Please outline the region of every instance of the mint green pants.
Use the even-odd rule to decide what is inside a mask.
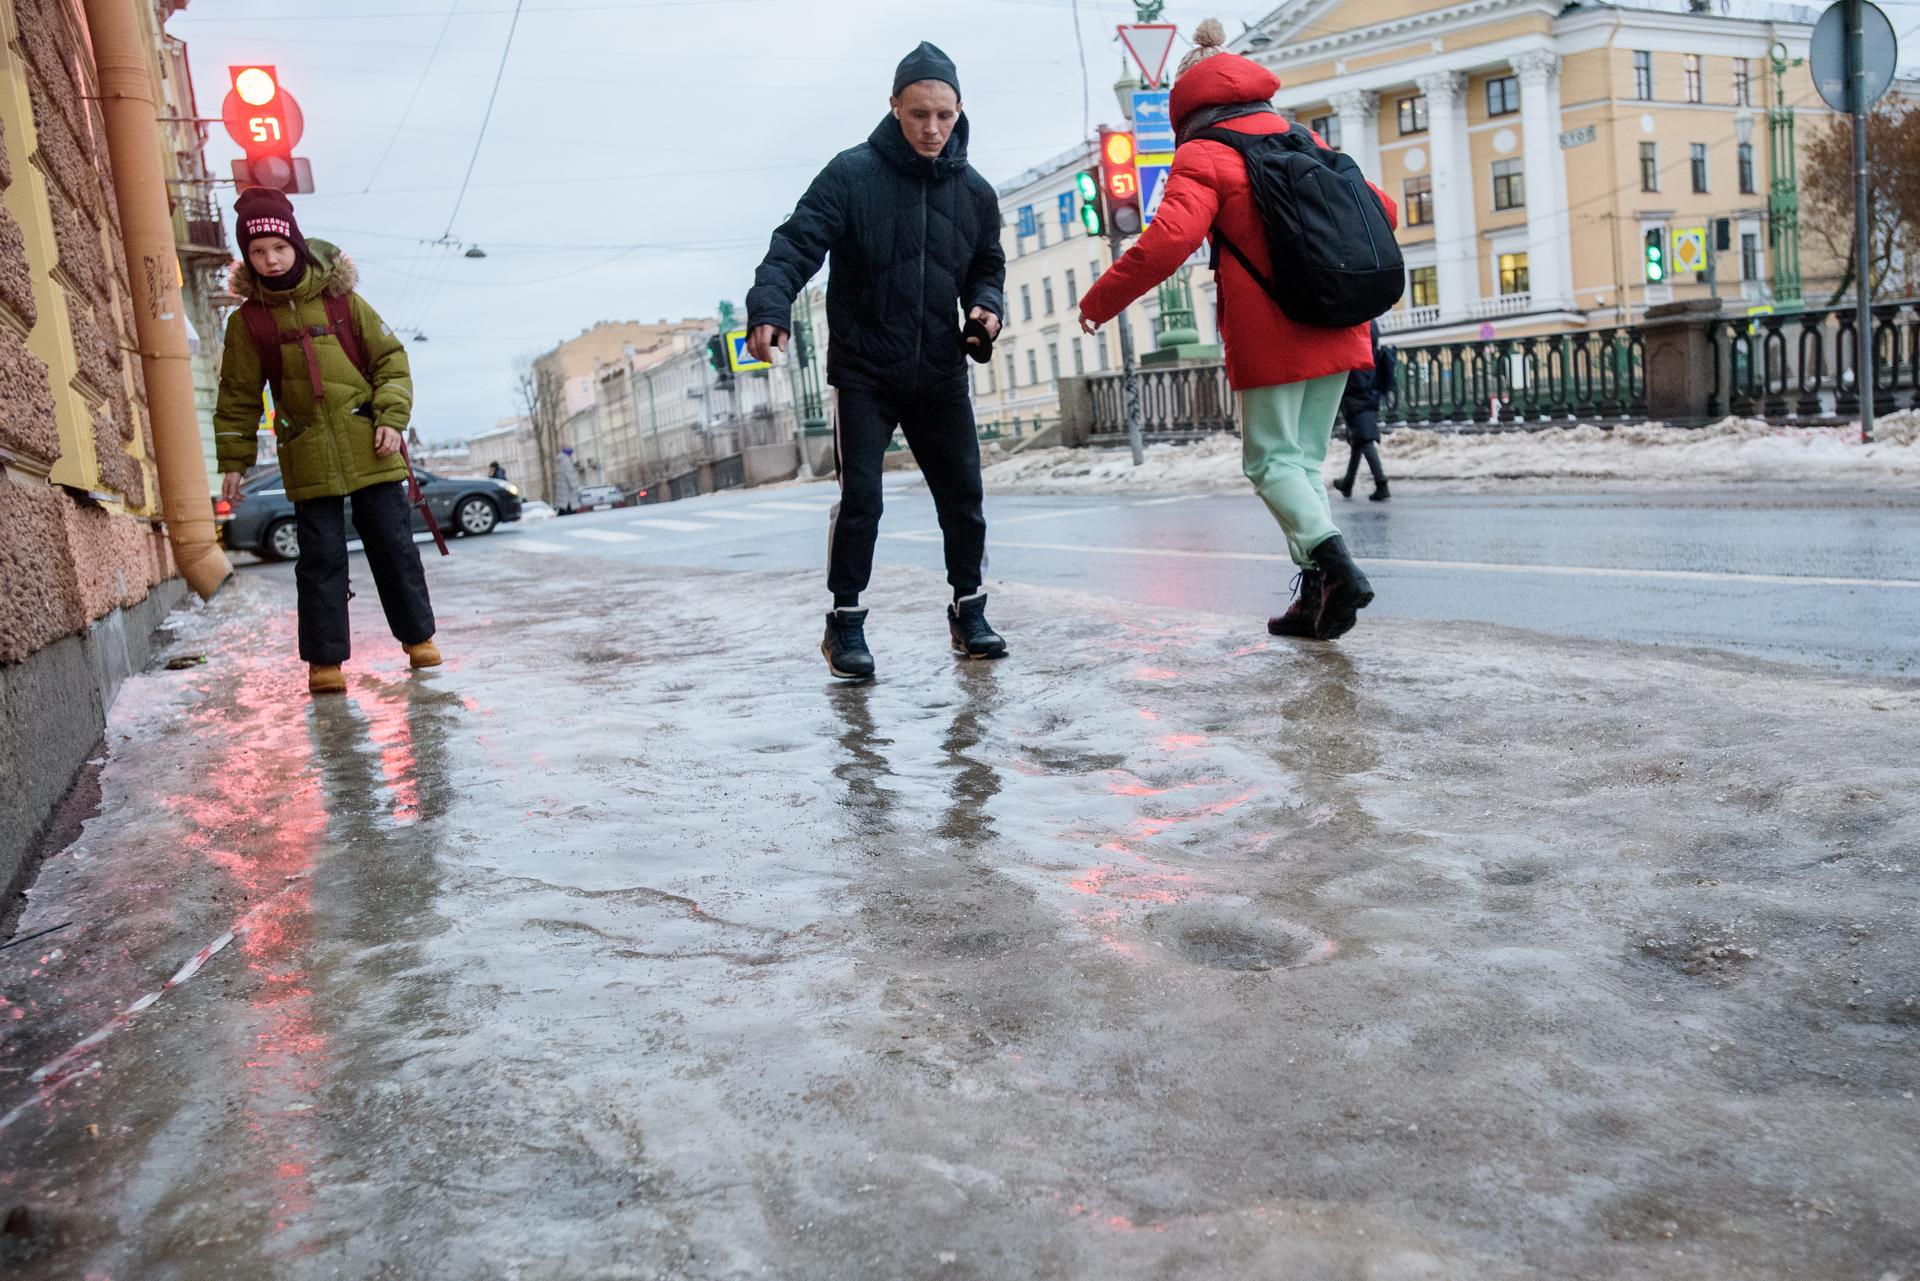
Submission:
[[[1292,559],[1301,568],[1312,568],[1310,552],[1327,538],[1338,535],[1321,473],[1347,377],[1342,373],[1300,382],[1251,389],[1241,393],[1243,471],[1284,531]]]

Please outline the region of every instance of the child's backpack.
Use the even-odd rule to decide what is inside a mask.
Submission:
[[[1216,225],[1212,232],[1216,244],[1228,251],[1292,321],[1315,326],[1345,328],[1367,323],[1391,309],[1405,291],[1405,265],[1383,206],[1351,156],[1319,146],[1308,131],[1297,126],[1276,134],[1247,134],[1215,126],[1193,136],[1226,144],[1242,156],[1265,233],[1274,276],[1269,280]]]

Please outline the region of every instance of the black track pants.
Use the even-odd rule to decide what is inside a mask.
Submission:
[[[296,567],[300,659],[313,664],[338,665],[350,657],[346,500],[337,496],[310,500],[295,504],[300,553]],[[360,539],[392,634],[403,644],[415,644],[433,637],[435,622],[418,550],[414,543],[404,481],[370,485],[351,494],[353,531]]]
[[[839,394],[839,423],[835,440],[842,496],[834,511],[830,532],[828,589],[836,595],[857,594],[868,586],[882,507],[882,470],[886,447],[896,427],[901,427],[934,499],[944,539],[948,581],[958,595],[968,595],[980,589],[985,563],[985,526],[979,450],[970,400],[963,396],[933,403],[843,388]]]
[[[1351,488],[1355,481],[1360,463],[1363,457],[1368,465],[1376,487],[1386,484],[1387,480],[1374,441],[1359,439],[1350,442],[1350,452],[1345,477],[1345,486]]]

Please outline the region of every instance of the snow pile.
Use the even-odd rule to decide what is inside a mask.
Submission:
[[[1391,480],[1410,480],[1427,489],[1477,490],[1521,479],[1567,489],[1597,483],[1675,487],[1744,484],[1819,484],[1920,490],[1920,412],[1909,411],[1877,421],[1875,444],[1860,445],[1858,426],[1785,427],[1753,419],[1730,418],[1705,428],[1683,430],[1649,423],[1605,429],[1591,425],[1470,435],[1419,429],[1394,430],[1382,443],[1381,452]],[[988,488],[1000,493],[1153,492],[1237,492],[1244,489],[1238,436],[1224,435],[1196,444],[1149,446],[1145,465],[1134,469],[1127,449],[1032,449],[985,469]],[[1347,446],[1336,439],[1328,460],[1328,475],[1338,476],[1346,466]]]

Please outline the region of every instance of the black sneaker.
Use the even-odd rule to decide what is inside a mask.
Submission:
[[[1322,598],[1315,633],[1322,640],[1336,639],[1352,629],[1357,619],[1357,612],[1370,604],[1375,596],[1367,578],[1350,556],[1342,537],[1336,534],[1314,547],[1309,555],[1323,575]]]
[[[1295,581],[1296,595],[1289,607],[1282,615],[1268,619],[1267,629],[1271,635],[1283,637],[1315,638],[1323,590],[1323,577],[1318,569],[1308,569],[1300,572]]]
[[[832,675],[840,679],[860,680],[873,678],[876,664],[864,637],[864,624],[868,616],[867,608],[839,607],[826,614],[826,630],[820,647]]]
[[[985,592],[977,592],[948,606],[951,646],[956,653],[971,659],[992,659],[1004,656],[1008,652],[1005,640],[992,630],[985,617],[986,597]]]

